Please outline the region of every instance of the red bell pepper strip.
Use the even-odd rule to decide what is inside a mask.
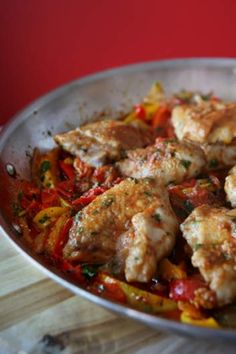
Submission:
[[[188,302],[194,299],[195,295],[195,291],[200,288],[205,288],[208,286],[202,280],[195,278],[186,278],[188,279],[175,280],[171,281],[170,284],[170,290],[169,297],[174,300],[177,301],[188,301]]]
[[[75,170],[71,164],[66,163],[63,161],[59,161],[59,163],[60,167],[64,174],[68,179],[74,179],[75,177]]]
[[[170,117],[171,113],[170,109],[166,106],[160,106],[154,115],[152,119],[152,120],[151,124],[154,129],[160,128],[164,128],[166,125]]]
[[[88,204],[96,198],[96,196],[97,196],[105,192],[108,188],[104,187],[97,187],[92,189],[91,189],[87,192],[82,195],[82,196],[78,198],[73,201],[72,200],[72,205],[76,206],[81,205],[83,206]]]
[[[69,231],[72,225],[73,219],[71,218],[69,218],[67,222],[65,224],[60,232],[60,233],[55,245],[52,257],[55,259],[59,259],[62,255],[62,251],[64,246],[68,239],[69,233]]]
[[[48,188],[50,189],[45,189],[41,191],[41,195],[42,209],[47,208],[53,206],[55,206],[59,204],[59,197],[56,189],[52,188]]]
[[[75,192],[75,185],[74,180],[65,180],[67,181],[63,181],[57,184],[56,189],[61,196],[62,194],[62,197],[65,197],[70,199],[74,197],[73,196]]]
[[[135,105],[135,114],[138,119],[145,120],[146,118],[146,112],[145,108],[141,105]]]
[[[73,278],[80,283],[84,283],[85,281],[85,279],[82,272],[82,268],[81,265],[74,266],[67,261],[66,260],[62,260],[60,264],[59,263],[59,268],[63,271],[67,273],[70,273]]]

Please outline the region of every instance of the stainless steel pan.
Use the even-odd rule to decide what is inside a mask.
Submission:
[[[216,95],[232,100],[236,100],[236,59],[188,59],[186,60],[170,60],[133,65],[117,69],[109,70],[74,81],[40,98],[13,118],[4,128],[0,136],[0,205],[1,209],[0,218],[1,228],[8,239],[32,264],[36,266],[57,282],[71,291],[113,311],[121,315],[129,317],[142,322],[151,327],[197,337],[236,341],[236,331],[223,329],[217,330],[192,326],[161,318],[155,315],[147,314],[96,296],[75,285],[56,269],[50,266],[24,246],[12,226],[7,214],[14,192],[13,187],[15,180],[6,173],[6,165],[10,163],[15,166],[18,176],[25,178],[29,178],[29,156],[35,146],[41,149],[51,148],[54,144],[50,135],[70,129],[85,122],[98,118],[101,114],[115,119],[123,112],[127,111],[142,98],[154,81],[161,81],[168,94],[184,88],[192,90],[200,90],[204,92],[214,91]]]

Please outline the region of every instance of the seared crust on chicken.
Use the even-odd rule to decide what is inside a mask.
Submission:
[[[68,242],[63,251],[64,257],[70,260],[74,260],[92,263],[105,263],[110,261],[116,256],[121,264],[128,280],[134,280],[146,282],[149,281],[156,271],[157,262],[171,251],[174,245],[175,239],[175,235],[178,225],[176,218],[170,206],[167,192],[153,180],[149,179],[136,180],[129,178],[99,196],[75,216],[73,225],[70,231]]]
[[[147,208],[142,212],[135,214],[132,219],[132,226],[131,230],[134,236],[129,246],[128,255],[125,264],[125,275],[127,281],[149,282],[157,270],[157,262],[169,254],[173,248],[175,243],[175,234],[177,233],[178,223],[169,203],[168,197],[165,191],[161,190],[162,195]]]
[[[230,210],[223,208],[215,208],[208,205],[202,205],[194,210],[181,226],[184,237],[192,249],[193,253],[191,260],[194,267],[198,267],[201,274],[209,285],[211,290],[215,291],[219,307],[231,303],[236,297],[236,209]]]
[[[232,207],[236,207],[236,166],[235,166],[229,171],[229,175],[226,177],[225,182],[224,188],[226,193],[226,197],[229,202],[231,203]]]
[[[151,177],[166,185],[172,182],[179,183],[185,179],[193,177],[199,174],[205,165],[205,160],[203,152],[199,147],[187,142],[178,142],[174,140],[158,138],[155,144],[144,149],[138,149],[128,152],[128,158],[117,163],[118,168],[123,175],[138,178]]]
[[[207,160],[206,170],[214,170],[227,167],[230,167],[236,164],[236,141],[235,139],[232,143],[228,144],[227,145],[222,143],[208,144],[202,144],[201,147],[204,152],[206,160]]]
[[[105,120],[92,123],[79,127],[74,130],[54,136],[55,142],[61,146],[65,150],[78,157],[85,162],[95,167],[100,166],[113,161],[116,161],[124,157],[126,150],[143,147],[148,145],[154,142],[154,134],[148,126],[125,124],[124,122],[112,120]]]
[[[172,112],[172,123],[175,129],[175,133],[179,140],[185,139],[200,143],[206,143],[213,144],[219,142],[229,144],[236,136],[236,103],[210,102],[201,101],[203,102],[194,105],[181,105],[174,108]]]

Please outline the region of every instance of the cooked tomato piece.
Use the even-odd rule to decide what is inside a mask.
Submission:
[[[188,279],[175,280],[171,281],[170,284],[170,290],[169,297],[174,300],[177,301],[190,301],[194,299],[195,293],[194,295],[196,289],[207,287],[206,283],[203,281],[199,279],[195,278],[186,278]]]

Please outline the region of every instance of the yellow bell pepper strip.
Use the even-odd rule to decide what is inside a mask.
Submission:
[[[69,215],[69,212],[65,212],[67,213],[62,214],[56,221],[53,228],[48,236],[45,246],[45,251],[46,249],[47,253],[53,256],[53,258],[57,259],[61,257],[62,249],[68,237],[69,230],[72,224],[72,219]]]
[[[201,320],[205,318],[206,317],[203,311],[205,310],[201,309],[203,308],[197,307],[193,304],[189,302],[181,301],[177,301],[178,309],[182,312],[187,316],[195,320]]]
[[[166,258],[165,258],[159,263],[158,268],[158,274],[165,280],[170,281],[176,279],[183,279],[187,278],[187,276],[186,272],[182,269],[180,265],[176,265],[171,262]]]
[[[164,297],[151,293],[133,286],[117,279],[116,279],[109,275],[104,273],[99,273],[98,278],[101,283],[104,287],[109,289],[114,286],[122,291],[126,298],[126,302],[131,306],[142,311],[153,313],[159,313],[171,311],[177,309],[177,304],[173,301]],[[111,296],[112,299],[112,293]]]
[[[150,120],[151,120],[154,114],[158,109],[160,105],[164,100],[165,96],[164,91],[162,85],[158,82],[157,82],[151,86],[151,88],[147,94],[144,98],[142,103],[135,105],[133,110],[125,117],[124,122],[128,124],[129,123],[133,122],[135,120],[140,120],[148,122]]]
[[[56,148],[45,153],[41,153],[38,149],[34,149],[31,168],[32,179],[36,184],[38,187],[54,188],[59,178],[57,177],[59,176],[58,169],[58,156],[59,150]]]
[[[152,119],[153,115],[157,110],[159,106],[156,104],[138,104],[140,105],[136,105],[132,111],[128,114],[124,120],[124,123],[128,124],[134,122],[140,121],[148,123]]]
[[[42,210],[37,213],[33,220],[33,222],[40,228],[38,229],[43,229],[46,227],[53,221],[61,215],[68,211],[68,208],[56,206],[54,207],[50,207]]]
[[[145,97],[144,96],[143,102],[146,104],[157,104],[159,105],[165,98],[165,93],[163,87],[160,82],[155,82],[151,87],[149,91]]]
[[[213,317],[210,317],[202,319],[194,319],[190,317],[189,316],[187,313],[183,312],[182,313],[180,317],[181,322],[184,323],[192,325],[207,327],[216,328],[220,328],[220,326],[217,322]]]

